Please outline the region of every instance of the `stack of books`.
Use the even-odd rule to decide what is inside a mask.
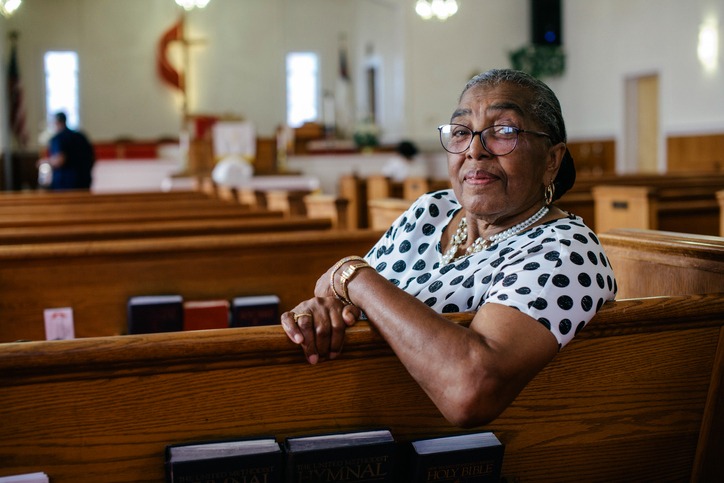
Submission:
[[[246,327],[279,324],[279,296],[273,295],[239,296],[231,299],[187,300],[180,294],[162,294],[133,296],[127,301],[127,334],[144,334],[149,333],[216,329],[234,327]]]
[[[231,481],[247,483],[408,482],[492,483],[500,481],[504,446],[492,432],[482,432],[423,439],[406,443],[397,442],[388,429],[371,430],[287,437],[282,443],[270,436],[230,440],[173,444],[166,447],[166,475],[168,483],[219,483]]]

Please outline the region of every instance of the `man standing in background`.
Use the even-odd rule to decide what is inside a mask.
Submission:
[[[95,160],[94,150],[87,137],[82,132],[71,130],[67,125],[67,118],[65,112],[59,112],[54,115],[56,132],[49,142],[49,158],[45,161],[52,167],[52,179],[49,186],[50,190],[90,189],[92,180],[92,170]]]

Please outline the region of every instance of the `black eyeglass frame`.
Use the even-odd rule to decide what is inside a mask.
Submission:
[[[480,131],[475,131],[461,124],[450,123],[438,126],[440,142],[444,150],[452,154],[461,154],[467,151],[470,147],[477,134],[480,137],[482,145],[486,151],[495,156],[504,156],[509,154],[514,151],[517,146],[519,138],[519,134],[526,133],[548,137],[553,142],[552,136],[547,133],[536,131],[521,129],[513,126],[502,124],[489,126]],[[496,153],[490,150],[487,145],[484,138],[483,133],[497,127],[505,127],[514,130],[516,134],[515,143],[509,151],[504,153]],[[471,132],[471,137],[468,146],[464,149],[460,151],[450,151],[445,144],[442,137],[443,136],[442,129],[447,126],[458,126]]]

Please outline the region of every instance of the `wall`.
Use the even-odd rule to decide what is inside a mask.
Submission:
[[[422,22],[414,13],[414,0],[212,0],[206,10],[188,14],[188,35],[206,42],[191,49],[190,102],[193,111],[243,115],[257,123],[260,135],[270,136],[285,116],[284,82],[284,55],[291,50],[315,50],[321,55],[323,89],[336,89],[339,35],[347,35],[355,105],[361,114],[366,101],[363,88],[364,66],[377,65],[382,82],[378,104],[384,139],[412,138],[424,148],[438,150],[435,126],[448,119],[463,85],[472,74],[491,67],[509,67],[508,52],[528,42],[528,0],[497,2],[462,1],[459,14],[444,22]],[[609,0],[605,2],[564,1],[563,24],[568,67],[564,77],[547,80],[560,97],[571,139],[615,139],[620,159],[625,106],[624,88],[627,78],[654,72],[660,76],[662,135],[724,131],[724,33],[720,31],[718,72],[705,73],[695,57],[699,26],[706,16],[713,16],[724,29],[724,3],[719,0],[659,0],[654,11],[647,0]],[[0,19],[0,31],[20,30],[21,73],[26,94],[28,126],[34,139],[44,125],[42,53],[50,49],[74,49],[80,52],[81,112],[84,127],[93,138],[107,140],[123,136],[144,139],[177,134],[180,124],[180,97],[159,82],[155,69],[155,45],[163,31],[172,25],[180,11],[171,0],[27,0],[12,19]]]
[[[724,132],[724,13],[724,3],[720,0],[695,0],[691,1],[661,0],[654,3],[643,0],[608,0],[604,2],[586,2],[566,1],[564,11],[564,36],[568,57],[568,66],[566,76],[551,82],[563,106],[570,138],[612,138],[617,140],[617,161],[619,169],[625,169],[636,161],[624,159],[623,152],[625,109],[625,83],[627,79],[648,74],[658,74],[660,91],[660,163],[665,165],[666,153],[664,141],[669,135]],[[697,60],[697,46],[700,24],[707,18],[716,19],[719,27],[719,59],[717,72],[707,72]]]

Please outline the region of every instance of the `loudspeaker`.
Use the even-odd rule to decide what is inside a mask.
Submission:
[[[561,6],[561,0],[531,0],[531,39],[533,44],[538,45],[562,45]]]

